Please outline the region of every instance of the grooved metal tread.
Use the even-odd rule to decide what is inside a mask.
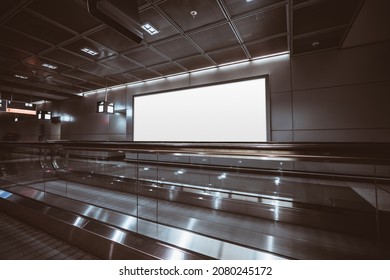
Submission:
[[[0,259],[7,260],[97,260],[98,258],[47,233],[32,226],[15,219],[1,212],[0,213]]]

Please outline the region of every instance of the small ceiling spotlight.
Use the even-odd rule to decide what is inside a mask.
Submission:
[[[316,41],[312,43],[312,47],[315,48],[316,48],[320,45],[319,41]]]
[[[190,14],[194,19],[198,13],[196,10],[192,10],[190,13]]]

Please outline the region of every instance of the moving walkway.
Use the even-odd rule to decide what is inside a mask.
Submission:
[[[384,144],[273,144],[139,143],[50,142],[46,143],[2,143],[3,147],[11,145],[14,151],[2,161],[0,208],[40,227],[103,259],[127,258],[144,259],[357,259],[383,259],[389,257],[389,186],[388,146]]]

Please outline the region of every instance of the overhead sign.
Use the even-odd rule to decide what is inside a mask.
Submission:
[[[10,113],[25,114],[32,115],[36,115],[36,105],[34,104],[21,102],[13,101],[6,101],[6,107],[5,111]]]

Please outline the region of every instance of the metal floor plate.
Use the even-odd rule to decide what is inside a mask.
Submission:
[[[48,234],[45,232],[11,217],[1,212],[0,213],[0,259],[7,260],[20,260],[24,259],[29,260],[97,260],[98,258],[53,236]]]
[[[34,197],[48,203],[62,207],[96,219],[106,219],[105,222],[112,223],[133,231],[197,252],[221,259],[277,259],[281,256],[300,259],[364,259],[379,258],[375,243],[364,239],[333,232],[263,219],[218,211],[167,201],[157,201],[153,199],[85,185],[57,180],[31,186],[47,192],[44,197]],[[13,187],[9,190],[28,196],[34,196],[34,190],[26,187]],[[81,206],[76,200],[92,204],[97,206]],[[140,220],[130,216],[137,213],[147,220]],[[69,200],[56,195],[50,195],[49,191],[73,199]],[[100,209],[102,207],[114,210],[108,212]],[[244,246],[236,246],[240,243]]]

